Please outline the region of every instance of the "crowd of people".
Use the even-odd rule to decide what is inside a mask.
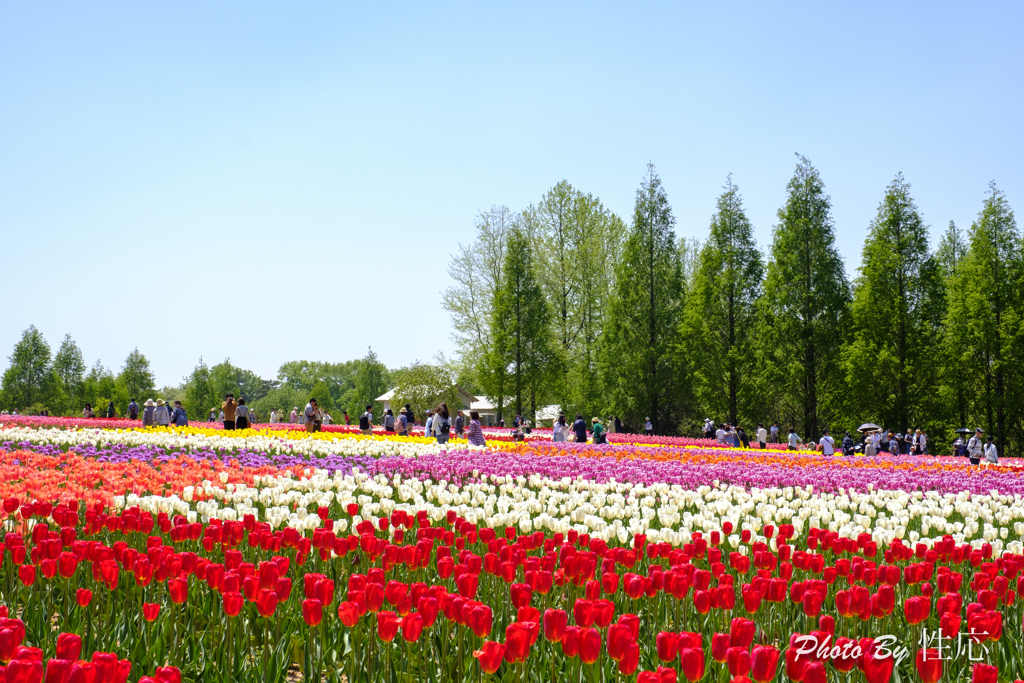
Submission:
[[[904,433],[882,428],[862,428],[855,437],[847,430],[838,444],[826,428],[817,442],[802,439],[794,427],[789,429],[784,442],[778,421],[767,428],[760,422],[752,438],[741,426],[725,423],[718,425],[709,418],[703,422],[702,436],[731,447],[767,449],[768,444],[786,443],[790,451],[816,450],[825,455],[930,455],[928,433],[922,429],[906,429]],[[486,441],[478,411],[470,411],[468,417],[462,409],[452,414],[445,402],[424,414],[424,435],[435,438],[438,443],[447,443],[451,437],[467,439],[471,445],[484,446]],[[552,442],[608,444],[608,433],[623,433],[623,424],[618,416],[610,416],[605,420],[593,416],[589,425],[580,413],[571,422],[562,413],[552,423]],[[142,406],[133,397],[127,406],[126,417],[130,420],[141,419],[143,426],[188,426],[188,415],[179,399],[168,405],[163,399],[147,399]],[[970,430],[960,430],[949,455],[971,458],[972,463],[985,462],[995,464],[999,462],[998,449],[992,436],[985,437],[983,429],[977,427],[971,436]],[[207,420],[221,422],[226,430],[246,429],[257,423],[257,415],[244,400],[228,392],[219,409],[211,408]],[[269,422],[302,424],[308,432],[320,432],[323,425],[335,422],[329,412],[320,408],[316,399],[312,397],[301,411],[297,405],[288,414],[277,408],[271,410]],[[390,407],[384,410],[380,423],[386,433],[402,436],[411,435],[413,426],[421,426],[408,402],[395,415]],[[522,441],[532,431],[531,423],[517,413],[512,422],[512,438]],[[358,420],[360,433],[372,436],[374,423],[373,406],[368,404]],[[112,400],[102,410],[101,417],[116,418],[118,414]],[[90,402],[81,411],[84,418],[96,418],[97,414]],[[653,424],[648,416],[644,423],[644,434],[653,435]],[[352,425],[348,412],[342,410],[344,425]],[[497,426],[505,427],[504,419]]]

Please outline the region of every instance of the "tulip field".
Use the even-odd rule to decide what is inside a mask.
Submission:
[[[256,429],[228,432],[206,422],[179,429],[141,428],[136,421],[0,416],[0,496],[4,529],[0,579],[0,682],[94,683],[211,681],[683,683],[1010,682],[1024,678],[1024,464],[976,465],[948,457],[828,457],[811,452],[733,449],[702,440],[611,434],[609,444],[554,443],[543,429],[516,443],[506,430],[486,430],[487,447],[378,432],[368,437],[342,425],[309,434],[296,425],[258,425]]]

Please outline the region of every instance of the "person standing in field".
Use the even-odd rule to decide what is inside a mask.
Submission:
[[[758,447],[762,450],[766,449],[768,434],[766,429],[764,428],[763,423],[758,423],[757,434]]]
[[[172,416],[172,419],[176,427],[187,427],[188,423],[187,414],[180,400],[176,400],[174,403],[174,408]]]
[[[244,398],[240,398],[235,409],[235,429],[240,430],[249,428],[249,409]]]
[[[409,426],[408,413],[406,408],[402,407],[396,421],[397,432],[399,436],[409,436]]]
[[[224,430],[235,430],[235,419],[237,404],[232,393],[228,393],[225,397],[225,400],[222,404],[221,409],[223,416],[223,426]]]
[[[475,446],[486,446],[486,441],[482,429],[478,411],[471,411],[467,437],[469,444]]]
[[[446,403],[440,403],[435,410],[434,419],[432,423],[432,432],[439,443],[447,443],[449,439],[450,427],[450,416],[448,407]]]
[[[298,406],[292,408],[292,410],[289,416],[290,423],[294,424],[298,423]]]
[[[454,420],[455,438],[459,439],[464,438],[465,426],[465,419],[463,411],[459,410]]]
[[[644,432],[646,436],[652,436],[654,431],[652,422],[649,416],[645,417],[645,421]]]
[[[779,443],[779,429],[778,422],[774,422],[770,430],[770,443]]]
[[[819,445],[821,446],[823,455],[830,456],[834,455],[835,451],[835,444],[834,440],[830,435],[828,429],[825,429],[821,438],[819,441]]]
[[[137,403],[135,398],[132,398],[129,403],[127,412],[128,419],[133,420],[138,419],[139,411],[139,407]]]
[[[113,401],[109,401],[107,406],[106,417],[111,419],[116,417],[116,410]]]
[[[359,424],[360,432],[364,435],[372,435],[373,418],[372,411],[372,405],[367,405],[364,412],[359,419]]]
[[[146,427],[155,425],[154,416],[156,404],[152,399],[147,399],[144,405],[143,416],[143,426]]]
[[[800,443],[800,439],[796,432],[794,428],[791,427],[789,431],[788,440],[788,450],[792,450],[795,451],[799,450]]]
[[[597,445],[606,443],[606,431],[604,427],[597,416],[592,419],[592,425],[593,443]]]
[[[987,463],[992,464],[998,464],[999,460],[997,447],[993,440],[993,436],[989,436],[984,451],[984,456]]]
[[[383,417],[383,421],[384,431],[387,433],[395,433],[395,418],[391,409],[386,409]]]
[[[569,428],[564,414],[560,414],[553,424],[552,429],[552,442],[565,442]]]
[[[156,406],[154,414],[154,420],[157,426],[170,427],[170,412],[163,399],[158,399],[156,402]]]
[[[587,439],[587,433],[586,424],[582,415],[583,414],[577,414],[572,427],[574,434],[574,439],[576,443],[586,443]]]
[[[83,412],[83,418],[91,419],[95,416],[92,407],[90,403],[86,403]]]

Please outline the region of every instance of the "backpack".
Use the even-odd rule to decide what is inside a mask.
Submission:
[[[445,435],[449,434],[450,430],[450,423],[448,419],[442,418],[440,429],[440,433]]]
[[[359,417],[359,428],[362,430],[367,430],[371,428],[370,425],[369,414],[365,412]]]
[[[385,428],[389,430],[394,428],[394,417],[388,414],[385,418]]]

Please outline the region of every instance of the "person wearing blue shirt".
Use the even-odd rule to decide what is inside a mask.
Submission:
[[[188,427],[188,421],[186,412],[182,405],[180,400],[176,400],[174,403],[174,408],[172,416],[172,423],[177,427]]]

